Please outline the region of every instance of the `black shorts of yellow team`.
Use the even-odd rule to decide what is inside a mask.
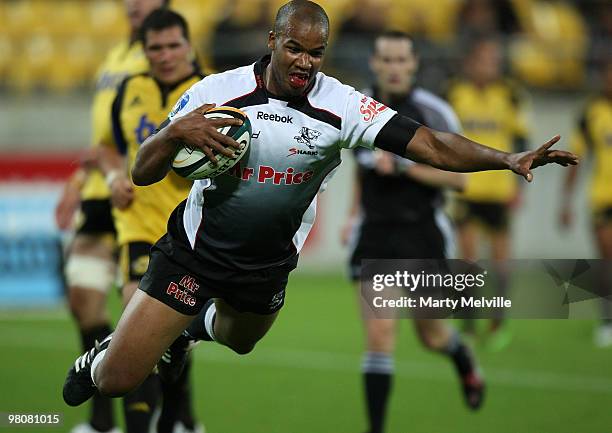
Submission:
[[[152,244],[147,242],[131,242],[120,246],[119,255],[119,265],[123,284],[140,280],[148,269],[150,252]]]
[[[366,222],[362,224],[358,231],[356,244],[350,258],[349,271],[351,279],[356,281],[363,277],[362,261],[367,259],[374,260],[381,259],[385,260],[392,259],[446,259],[446,242],[442,232],[433,217],[414,223],[374,223]]]
[[[455,202],[454,216],[454,222],[459,227],[469,222],[474,222],[478,223],[488,230],[495,232],[504,231],[509,228],[510,214],[510,210],[507,203],[499,202],[477,202],[459,199]]]
[[[88,199],[81,202],[80,212],[77,221],[76,233],[80,235],[91,235],[95,236],[111,234],[114,237],[116,233],[112,215],[112,207],[109,199]]]
[[[195,271],[187,268],[172,260],[163,252],[153,247],[148,269],[141,280],[139,288],[148,294],[182,314],[196,315],[210,298],[220,298],[239,312],[265,315],[274,313],[284,306],[285,292],[289,273],[297,266],[297,259],[276,267],[250,271],[246,270],[236,271],[223,270],[204,263]]]
[[[606,225],[612,224],[612,206],[609,206],[593,211],[592,218],[593,227],[597,228]]]

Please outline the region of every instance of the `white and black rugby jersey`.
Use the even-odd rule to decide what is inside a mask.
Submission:
[[[172,121],[207,103],[230,106],[244,110],[251,121],[253,134],[249,151],[233,169],[211,180],[195,181],[184,207],[174,212],[168,227],[170,241],[161,239],[161,249],[183,261],[179,254],[187,253],[202,261],[230,269],[251,270],[273,267],[287,262],[299,253],[314,222],[317,204],[317,194],[341,162],[340,149],[361,146],[372,148],[379,131],[395,115],[396,111],[320,72],[303,97],[287,101],[268,93],[264,86],[263,71],[269,60],[268,55],[252,65],[205,77],[185,93],[170,116]]]
[[[375,170],[375,155],[373,151],[365,148],[355,149],[355,155],[358,166],[361,182],[360,205],[364,224],[411,224],[433,218],[437,208],[444,204],[441,190],[413,180],[405,176],[385,176],[378,174]],[[448,103],[425,89],[417,88],[411,90],[409,94],[395,98],[389,102],[389,107],[401,114],[415,120],[425,126],[444,132],[461,133],[461,128],[458,118]],[[374,87],[370,89],[364,89],[363,93],[378,99],[378,89]],[[399,166],[405,166],[414,162],[394,155]]]

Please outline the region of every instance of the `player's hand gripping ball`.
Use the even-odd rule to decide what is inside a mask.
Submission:
[[[238,149],[232,149],[234,152],[234,158],[215,152],[215,157],[218,162],[216,166],[201,150],[185,145],[180,146],[172,162],[172,168],[179,175],[185,178],[193,180],[213,178],[231,169],[246,153],[250,145],[252,130],[251,124],[246,114],[242,111],[233,107],[222,106],[213,108],[205,113],[204,116],[210,119],[221,118],[236,118],[243,121],[242,126],[229,126],[217,129],[219,132],[232,138],[241,145]]]

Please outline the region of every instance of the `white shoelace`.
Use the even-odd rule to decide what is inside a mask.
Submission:
[[[75,364],[75,369],[77,373],[82,369],[86,367],[87,364],[92,362],[94,358],[94,354],[97,354],[103,344],[111,340],[112,338],[112,334],[110,334],[101,342],[95,341],[94,347],[76,359]]]
[[[94,353],[98,348],[99,350],[99,345],[96,341],[95,346],[95,347],[90,350],[86,352],[81,356],[77,358],[74,365],[75,365],[75,369],[77,373],[82,369],[86,368],[86,364],[90,363],[93,358],[94,354]]]

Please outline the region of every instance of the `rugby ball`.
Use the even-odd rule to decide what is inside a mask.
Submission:
[[[240,144],[240,149],[234,149],[235,158],[232,158],[215,152],[215,156],[218,162],[216,166],[201,150],[187,145],[180,145],[176,153],[172,162],[172,168],[179,176],[193,180],[212,178],[217,176],[232,168],[246,153],[250,145],[252,130],[251,124],[246,114],[242,111],[233,107],[223,106],[213,108],[205,113],[204,116],[210,119],[223,118],[237,118],[243,120],[242,126],[230,126],[217,129],[223,134],[231,137]]]

